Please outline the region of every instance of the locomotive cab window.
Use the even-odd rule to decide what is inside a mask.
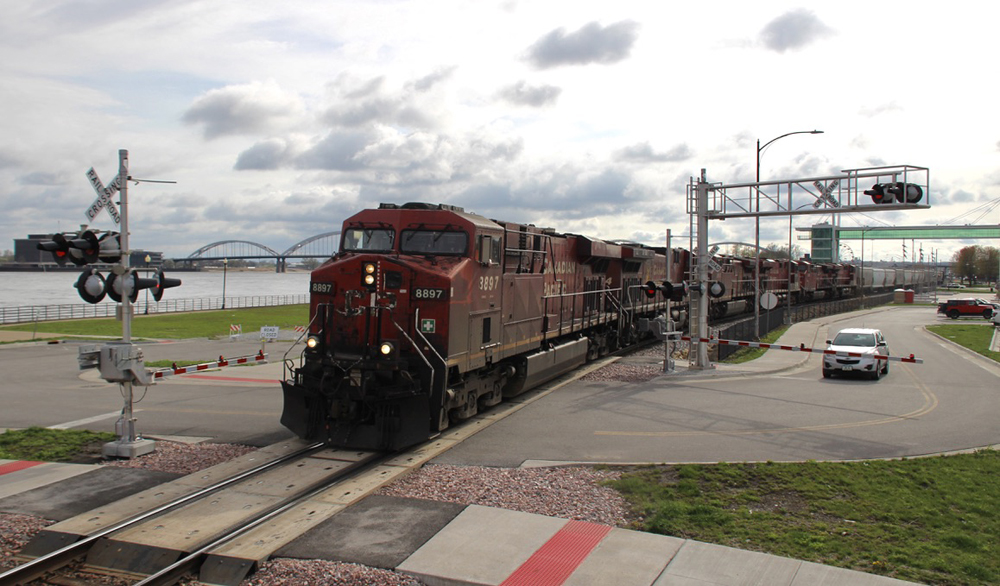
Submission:
[[[480,242],[479,247],[479,262],[485,265],[499,264],[501,251],[501,241],[499,237],[488,235],[479,235]]]
[[[358,251],[369,252],[373,251],[384,252],[392,251],[393,247],[395,234],[392,229],[369,228],[354,228],[344,231],[343,251]]]
[[[400,252],[404,254],[426,255],[461,256],[466,254],[468,243],[468,236],[465,232],[457,231],[423,230],[402,230],[400,238]]]

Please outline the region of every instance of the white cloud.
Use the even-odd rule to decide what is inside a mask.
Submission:
[[[1000,142],[991,127],[993,83],[977,63],[993,53],[991,28],[1000,11],[993,3],[975,2],[966,12],[841,1],[802,8],[783,0],[689,4],[619,1],[469,3],[463,0],[317,3],[295,0],[277,4],[253,0],[237,3],[171,2],[94,4],[59,0],[11,4],[0,27],[4,146],[0,146],[0,241],[79,224],[94,195],[83,174],[92,165],[106,181],[115,171],[117,149],[129,148],[134,175],[179,181],[176,186],[139,185],[130,204],[137,243],[180,256],[218,239],[261,230],[289,243],[337,227],[345,215],[380,201],[432,200],[457,204],[492,217],[535,223],[610,238],[646,238],[657,244],[668,226],[678,238],[687,231],[685,185],[704,168],[712,181],[747,182],[755,176],[754,144],[791,131],[822,128],[824,135],[791,137],[769,146],[761,165],[762,178],[824,175],[862,166],[905,163],[931,167],[933,211],[902,214],[897,221],[916,224],[929,215],[955,218],[967,207],[1000,197],[995,161]],[[753,222],[726,221],[710,227],[728,239],[745,240]],[[787,222],[777,221],[767,236],[787,242]],[[923,42],[900,42],[897,34],[922,37]]]

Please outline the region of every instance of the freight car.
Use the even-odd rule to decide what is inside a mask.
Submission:
[[[651,318],[664,311],[667,301],[642,295],[642,283],[667,279],[666,250],[626,243],[614,243],[522,224],[490,220],[454,206],[410,203],[402,205],[387,204],[355,214],[343,223],[341,251],[311,274],[310,322],[306,347],[298,364],[290,363],[283,385],[284,402],[281,422],[300,437],[352,448],[397,449],[417,443],[480,411],[638,339],[639,318]]]

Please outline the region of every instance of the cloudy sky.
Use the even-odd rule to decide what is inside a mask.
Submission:
[[[710,2],[466,0],[261,1],[173,0],[22,0],[7,4],[0,27],[0,133],[0,251],[27,234],[77,229],[95,195],[84,173],[92,166],[106,183],[116,174],[118,149],[129,150],[132,177],[178,181],[171,185],[145,183],[129,188],[132,246],[184,257],[205,244],[226,239],[254,240],[280,251],[311,235],[336,230],[347,215],[380,202],[428,201],[458,205],[488,217],[543,225],[567,232],[661,244],[666,227],[682,238],[688,231],[684,186],[704,168],[712,182],[739,183],[754,180],[756,144],[793,131],[820,129],[825,134],[788,136],[762,152],[761,179],[811,177],[878,165],[913,165],[930,168],[930,210],[845,216],[843,226],[999,222],[1000,210],[978,219],[975,209],[1000,198],[1000,137],[996,103],[999,3],[982,1],[961,3],[724,1]],[[730,220],[710,226],[711,241],[753,241],[753,220]],[[788,220],[764,220],[762,243],[788,241]],[[923,245],[948,255],[964,243],[937,240]],[[877,258],[899,252],[899,243],[884,244]],[[92,227],[113,227],[105,212]],[[796,227],[823,219],[810,215],[796,220]]]

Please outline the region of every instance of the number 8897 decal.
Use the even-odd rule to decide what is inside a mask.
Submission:
[[[442,288],[413,288],[413,298],[419,300],[441,300],[446,299],[446,290]]]

